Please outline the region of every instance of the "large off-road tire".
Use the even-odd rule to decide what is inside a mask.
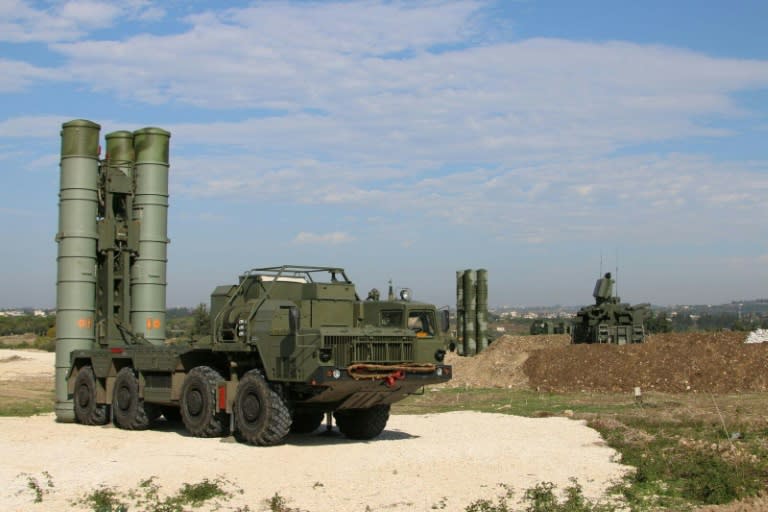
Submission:
[[[340,431],[349,438],[356,439],[365,440],[374,438],[380,434],[385,427],[389,417],[390,407],[388,404],[383,404],[364,409],[355,409],[341,410],[334,412],[334,417]]]
[[[260,446],[271,446],[281,443],[290,431],[291,419],[289,411],[285,403],[278,393],[271,389],[261,374],[258,370],[251,370],[242,377],[238,384],[234,405],[235,425],[235,436],[239,441]]]
[[[109,406],[102,404],[98,404],[96,398],[96,380],[94,372],[91,366],[86,366],[81,368],[75,380],[73,400],[74,402],[74,413],[77,422],[87,425],[105,425],[109,420]]]
[[[311,433],[318,429],[322,422],[324,417],[323,412],[298,412],[293,414],[290,428],[290,432],[300,434],[304,434]]]
[[[193,435],[199,437],[218,437],[226,434],[228,427],[227,414],[217,409],[217,392],[219,385],[224,383],[223,377],[215,370],[207,366],[199,366],[192,369],[187,375],[182,386],[180,405],[181,418],[187,430]]]
[[[133,430],[143,430],[148,428],[150,424],[150,419],[144,407],[144,401],[139,396],[139,384],[138,379],[132,367],[124,367],[117,374],[114,385],[113,402],[112,406],[115,425],[122,429]]]

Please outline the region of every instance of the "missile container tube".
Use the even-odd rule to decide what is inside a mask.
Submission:
[[[489,342],[488,327],[488,273],[486,269],[475,270],[468,269],[456,272],[457,323],[456,334],[459,355],[472,356],[487,348]]]
[[[59,228],[56,237],[58,244],[57,271],[57,295],[55,385],[56,395],[55,414],[60,422],[70,422],[74,420],[72,399],[67,394],[66,377],[70,367],[69,354],[75,350],[92,348],[95,341],[94,323],[96,304],[96,268],[97,220],[99,166],[99,137],[100,125],[86,120],[74,120],[62,126],[61,141]]]

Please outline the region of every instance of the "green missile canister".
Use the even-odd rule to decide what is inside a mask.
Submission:
[[[464,326],[465,319],[464,310],[464,298],[463,285],[464,271],[456,271],[456,307],[457,311],[456,320],[456,343],[460,354],[463,354]]]
[[[133,145],[133,133],[125,130],[120,130],[105,135],[106,145],[107,164],[112,168],[117,168],[128,177],[132,177],[135,157],[135,151]]]
[[[152,344],[161,344],[165,341],[166,331],[166,299],[167,231],[169,150],[170,133],[159,128],[149,127],[134,132],[133,138],[136,160],[134,169],[135,179],[135,192],[133,208],[133,218],[140,223],[138,256],[131,269],[131,323],[134,334],[142,335]]]
[[[57,422],[74,422],[73,402],[67,391],[67,375],[70,365],[70,355],[72,351],[93,348],[95,337],[94,322],[96,294],[96,262],[99,154],[99,137],[100,125],[86,120],[73,120],[62,125],[61,140],[59,224],[56,238],[58,245],[57,268],[57,292],[55,386],[56,403],[55,410]]]
[[[138,251],[138,233],[134,223],[130,222],[133,216],[133,169],[135,157],[132,132],[121,130],[105,135],[106,145],[106,158],[102,165],[102,185],[104,198],[101,205],[99,225],[100,229],[98,271],[100,293],[97,302],[97,342],[102,343],[111,343],[126,336],[125,327],[131,325],[130,306],[130,267],[132,258]]]
[[[476,333],[476,270],[467,269],[464,273],[463,280],[464,308],[464,316],[465,320],[464,325],[464,355],[469,356],[477,354]]]
[[[476,307],[477,345],[477,351],[481,353],[488,345],[488,271],[485,269],[477,269],[477,284],[476,288],[477,292]]]

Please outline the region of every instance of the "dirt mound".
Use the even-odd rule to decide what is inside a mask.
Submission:
[[[638,386],[645,390],[668,392],[703,392],[726,393],[745,391],[768,391],[768,344],[744,344],[745,334],[740,332],[722,332],[718,333],[672,333],[649,336],[645,344],[631,345],[570,345],[568,335],[516,336],[503,336],[490,345],[487,350],[473,357],[463,357],[449,353],[445,360],[454,367],[454,378],[444,387],[490,387],[516,389],[530,388],[545,391],[604,391],[627,392]]]
[[[636,385],[646,390],[673,392],[693,391],[723,393],[768,390],[768,344],[744,344],[745,333],[724,332],[720,333],[674,333],[650,336],[645,344],[631,345],[569,345],[532,352],[522,366],[531,388],[549,391],[631,391]]]
[[[506,335],[497,339],[484,351],[474,357],[463,357],[451,352],[446,357],[446,363],[453,365],[453,379],[442,386],[449,387],[476,387],[520,389],[528,388],[528,379],[523,370],[523,365],[531,352],[556,347],[566,346],[569,342],[569,335],[516,336]]]

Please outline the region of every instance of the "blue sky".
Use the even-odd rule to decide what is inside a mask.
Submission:
[[[455,270],[467,268],[489,269],[491,305],[588,304],[598,272],[619,268],[619,293],[626,302],[709,303],[768,297],[768,153],[768,39],[766,2],[448,1],[406,2],[376,1],[355,2],[49,1],[0,0],[0,307],[55,305],[55,288],[59,130],[62,122],[81,117],[101,123],[103,132],[157,125],[172,132],[169,228],[168,306],[207,303],[210,291],[248,268],[288,263],[347,267],[362,294],[392,279],[397,287],[412,287],[416,298],[442,304],[455,303]]]

